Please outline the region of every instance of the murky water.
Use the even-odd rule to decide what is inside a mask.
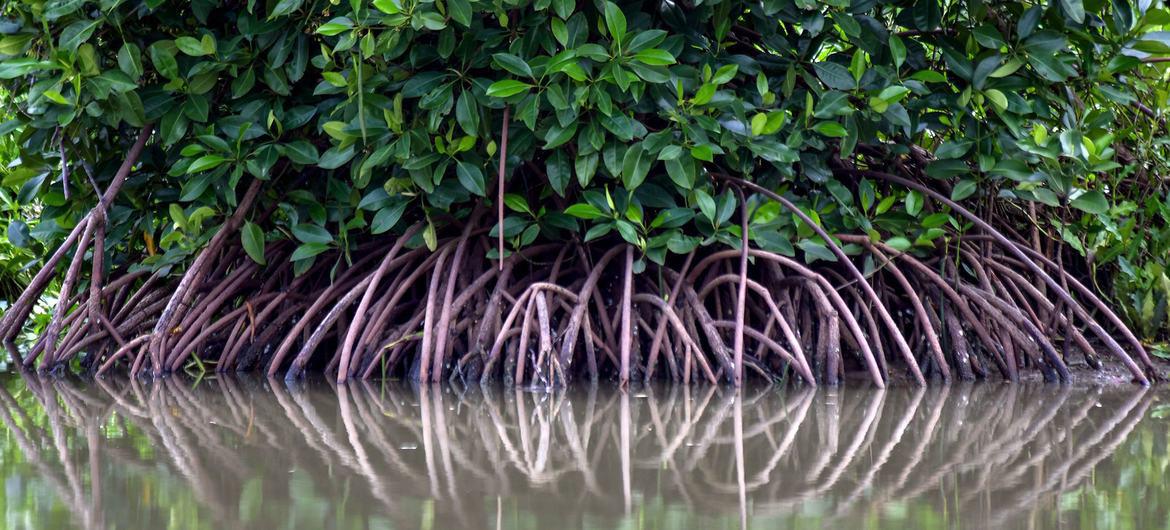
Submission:
[[[121,380],[81,382],[1,376],[0,395],[3,490],[0,507],[3,528],[310,528],[314,529],[599,528],[1086,528],[1167,528],[1170,517],[1166,413],[1161,390],[990,384],[882,391],[859,389],[818,390],[655,387],[623,393],[603,388],[549,395],[500,390],[459,394],[444,388],[307,383],[289,387],[258,380],[170,380],[148,385]]]

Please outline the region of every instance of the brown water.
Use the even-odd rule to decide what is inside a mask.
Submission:
[[[448,388],[304,383],[291,387],[259,380],[167,380],[153,384],[112,381],[81,382],[4,376],[0,378],[3,490],[0,506],[2,528],[310,528],[314,529],[599,528],[1163,528],[1170,526],[1166,407],[1161,390],[1124,386],[961,385],[923,389],[752,389],[653,387],[624,393],[603,388],[548,394],[506,390],[458,393]]]

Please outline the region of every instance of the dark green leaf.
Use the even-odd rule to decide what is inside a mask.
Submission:
[[[569,162],[568,155],[563,151],[557,151],[548,160],[546,164],[546,173],[549,179],[549,183],[557,194],[563,197],[570,181],[572,177],[572,168]]]
[[[456,166],[457,176],[461,185],[469,191],[477,195],[486,196],[484,176],[481,169],[477,166],[463,161],[459,161]]]
[[[334,239],[332,234],[324,228],[314,224],[303,223],[293,226],[291,230],[294,236],[303,243],[331,243]]]
[[[496,64],[505,70],[515,75],[526,77],[534,77],[530,66],[524,60],[517,56],[506,53],[497,53],[492,56]]]
[[[305,243],[298,246],[290,257],[290,261],[298,261],[314,257],[330,249],[330,245],[319,243]]]
[[[614,2],[606,0],[604,8],[604,17],[607,29],[610,35],[613,40],[619,42],[623,40],[626,32],[626,18],[623,12]]]
[[[814,68],[818,77],[827,86],[832,89],[841,90],[853,90],[856,86],[856,82],[853,76],[845,66],[836,63],[828,62],[814,63]]]
[[[577,203],[566,208],[565,214],[584,219],[597,219],[604,216],[602,212],[597,208],[589,204],[583,203]]]
[[[399,202],[399,203],[382,208],[376,213],[371,223],[371,233],[378,234],[384,233],[392,229],[398,222],[405,211],[408,202]]]
[[[493,97],[499,97],[504,98],[525,92],[533,87],[531,84],[515,80],[505,79],[494,82],[487,90],[486,95]]]
[[[1109,212],[1109,202],[1101,192],[1096,190],[1089,190],[1079,195],[1070,202],[1071,206],[1091,214],[1103,214]]]
[[[187,168],[186,172],[189,174],[205,171],[215,168],[230,160],[225,157],[217,155],[206,155],[197,159]]]
[[[251,222],[246,222],[241,229],[241,235],[242,245],[246,253],[252,260],[261,265],[266,265],[266,260],[264,255],[265,245],[264,235],[262,230],[258,226]]]

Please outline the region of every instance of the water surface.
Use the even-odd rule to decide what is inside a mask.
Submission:
[[[3,528],[310,528],[314,529],[599,528],[1170,528],[1166,407],[1159,391],[1127,386],[960,385],[922,389],[838,389],[654,387],[625,392],[601,388],[546,394],[501,389],[461,392],[445,387],[357,384],[338,387],[323,382],[288,385],[255,379],[188,380],[173,378],[150,384],[125,380],[28,379],[0,375],[0,465],[4,479],[0,508]]]

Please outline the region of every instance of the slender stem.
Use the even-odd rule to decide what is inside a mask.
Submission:
[[[504,229],[505,209],[504,205],[505,185],[506,164],[508,137],[508,128],[510,117],[510,109],[505,103],[501,128],[501,140],[499,164],[499,169],[497,181],[497,202],[498,224],[498,254],[497,258],[498,262],[499,270],[503,271],[504,263]]]
[[[738,387],[742,385],[743,379],[744,326],[747,289],[748,250],[748,209],[746,200],[741,188],[736,187],[736,192],[739,196],[741,215],[741,241],[738,289],[735,314],[735,327],[733,341],[734,362],[735,366],[734,379],[734,384]]]
[[[633,245],[627,245],[625,255],[625,271],[622,294],[620,352],[621,363],[620,372],[620,386],[625,387],[629,382],[629,367],[633,334],[632,320],[631,316],[633,273]]]

